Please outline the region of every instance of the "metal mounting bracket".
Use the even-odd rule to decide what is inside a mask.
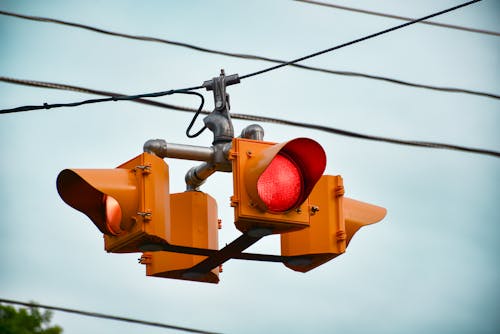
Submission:
[[[226,87],[240,82],[238,74],[226,76],[224,71],[222,68],[220,76],[204,82],[203,85],[207,91],[213,91],[215,108],[213,112],[204,118],[204,122],[206,126],[214,135],[213,145],[230,142],[234,136],[234,131],[229,112],[230,107],[229,96],[226,92]]]

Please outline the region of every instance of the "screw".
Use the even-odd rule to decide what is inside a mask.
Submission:
[[[314,205],[312,205],[310,211],[311,209],[311,215],[315,215],[319,210],[319,207]]]
[[[345,191],[344,187],[343,186],[339,186],[335,188],[335,195],[336,197],[340,197],[344,195]]]

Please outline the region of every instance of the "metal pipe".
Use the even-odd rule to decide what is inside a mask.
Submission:
[[[261,125],[255,124],[251,124],[243,129],[240,136],[242,138],[256,140],[262,141],[264,137],[264,130]]]
[[[198,191],[200,186],[204,183],[206,179],[217,171],[216,166],[212,163],[205,162],[198,166],[192,167],[186,174],[185,179],[187,191]]]
[[[212,161],[214,158],[214,149],[211,147],[206,147],[189,145],[168,143],[162,139],[150,139],[145,143],[143,148],[144,152],[151,153],[156,155],[161,158],[172,158],[189,160],[204,161]]]

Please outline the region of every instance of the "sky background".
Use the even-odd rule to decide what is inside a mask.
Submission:
[[[137,263],[138,254],[107,254],[100,233],[87,217],[63,203],[56,190],[55,179],[64,168],[112,168],[141,153],[144,141],[157,137],[173,143],[209,146],[213,138],[209,130],[193,140],[183,134],[193,115],[124,101],[76,107],[0,115],[0,147],[2,166],[0,181],[0,297],[104,313],[228,333],[499,333],[500,329],[500,245],[500,159],[489,156],[436,149],[417,148],[348,138],[307,129],[262,123],[268,141],[282,142],[299,136],[313,138],[324,147],[328,159],[326,174],[343,175],[346,196],[386,207],[389,213],[382,222],[360,230],[343,255],[306,274],[294,272],[280,264],[233,260],[226,263],[218,285],[145,277],[145,268]],[[291,60],[399,24],[400,21],[289,1],[53,1],[0,1],[0,10],[63,19],[126,33],[164,38],[216,49]],[[418,89],[373,80],[324,74],[288,67],[248,79],[230,88],[232,112],[282,118],[388,137],[441,142],[500,151],[500,101],[491,98]],[[0,16],[0,76],[63,83],[129,94],[144,93],[195,86],[219,74],[220,69],[242,76],[272,64],[202,53],[179,47],[123,39],[63,26]],[[306,61],[307,65],[387,76],[413,82],[500,93],[500,38],[419,24]],[[94,97],[85,94],[0,83],[0,108],[78,101]],[[171,331],[56,312],[53,322],[62,326],[66,333],[175,333]],[[500,32],[500,1],[486,0],[434,19],[439,21]],[[461,3],[457,1],[338,1],[334,3],[417,18]],[[233,182],[229,173],[217,173],[201,189],[216,198],[223,223],[218,242],[222,246],[238,237],[229,203]],[[171,193],[184,191],[184,174],[198,162],[167,159],[170,169]],[[279,254],[279,237],[273,235],[262,240],[247,251]],[[170,96],[156,100],[196,108],[199,99],[191,96]],[[236,135],[251,122],[233,120]],[[209,108],[213,108],[212,93],[204,92]]]

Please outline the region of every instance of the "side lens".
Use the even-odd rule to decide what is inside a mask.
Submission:
[[[122,232],[121,225],[122,214],[120,206],[118,202],[112,197],[104,194],[103,201],[105,209],[105,219],[106,227],[110,235],[117,235]]]
[[[284,212],[294,208],[301,196],[303,189],[303,179],[299,168],[293,161],[283,154],[278,154],[269,165],[259,178],[257,182],[257,188],[258,194],[270,211],[279,212]]]

